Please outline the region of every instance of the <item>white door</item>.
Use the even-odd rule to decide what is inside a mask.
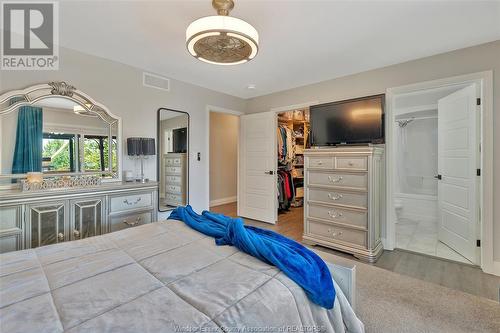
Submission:
[[[438,178],[438,192],[439,214],[439,240],[453,249],[472,262],[478,263],[477,237],[478,223],[478,179],[477,174],[479,150],[477,136],[478,111],[476,103],[476,85],[471,85],[439,100],[438,105]]]
[[[275,112],[267,112],[258,114],[242,115],[240,118],[240,128],[239,145],[240,149],[239,158],[238,199],[238,215],[244,217],[269,223],[276,223],[277,217],[277,183],[276,174],[277,158],[276,154],[277,150],[277,122]]]

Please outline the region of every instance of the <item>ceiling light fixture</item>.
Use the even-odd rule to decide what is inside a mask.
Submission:
[[[186,45],[188,50],[191,55],[200,60],[208,63],[220,65],[234,65],[244,63],[252,59],[257,55],[258,49],[259,38],[257,30],[250,24],[240,19],[228,16],[230,11],[234,8],[234,4],[233,0],[213,0],[212,5],[217,11],[218,15],[205,17],[196,20],[189,25],[186,31]]]

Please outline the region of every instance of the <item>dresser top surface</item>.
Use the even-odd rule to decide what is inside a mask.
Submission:
[[[99,193],[108,192],[130,190],[135,190],[146,189],[150,190],[157,189],[159,183],[155,181],[150,181],[146,183],[134,182],[105,182],[98,186],[92,187],[59,188],[40,191],[22,191],[19,189],[10,189],[0,190],[0,203],[7,201],[11,202],[12,200],[38,198],[69,195],[91,195]]]
[[[346,154],[371,154],[375,152],[382,152],[386,148],[382,145],[375,146],[349,146],[329,147],[313,148],[304,150],[304,155],[325,154],[329,153]]]

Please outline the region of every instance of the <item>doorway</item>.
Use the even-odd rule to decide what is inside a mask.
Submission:
[[[481,179],[480,174],[482,158],[480,148],[482,136],[481,117],[482,111],[480,103],[481,89],[480,82],[464,81],[446,85],[428,86],[390,94],[391,111],[387,126],[392,135],[391,146],[391,156],[388,162],[389,170],[389,206],[388,238],[392,228],[394,239],[394,247],[409,251],[469,264],[481,265],[481,253],[479,245],[481,240]]]
[[[209,111],[209,162],[209,205],[211,210],[231,215],[236,211],[237,203],[238,159],[239,117],[238,115],[223,112]]]
[[[310,148],[310,143],[309,132],[310,127],[309,114],[309,108],[305,107],[277,113],[277,177],[278,199],[278,219],[277,224],[284,229],[288,230],[289,237],[301,239],[303,232],[303,227],[304,185],[304,150]]]
[[[302,240],[303,226],[304,167],[303,150],[309,148],[309,106],[300,105],[268,112],[245,115],[241,116],[240,148],[239,165],[239,192],[238,215],[246,218],[246,222],[253,225],[260,226],[267,224],[266,228],[274,230],[298,241]]]

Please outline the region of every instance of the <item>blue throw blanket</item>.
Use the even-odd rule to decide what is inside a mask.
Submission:
[[[272,231],[250,226],[245,226],[241,218],[232,218],[227,216],[206,211],[199,215],[189,205],[185,207],[179,207],[173,210],[169,218],[183,221],[192,228],[215,239],[216,245],[232,245],[245,252],[269,264],[276,266],[295,282],[302,287],[311,301],[328,309],[333,308],[335,297],[335,291],[331,275],[327,266],[320,257],[300,244]]]

